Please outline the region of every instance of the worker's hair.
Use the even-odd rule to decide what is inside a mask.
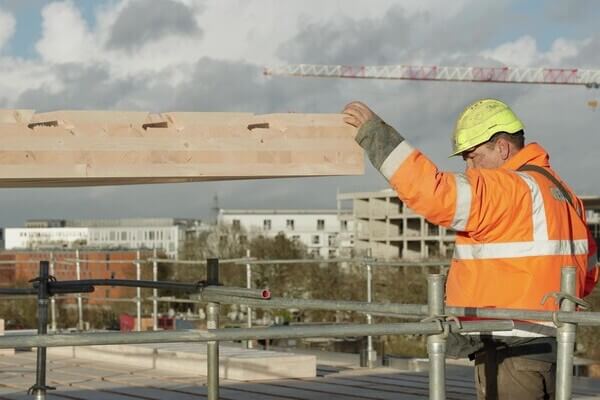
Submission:
[[[513,144],[517,149],[521,149],[524,147],[525,139],[523,129],[515,133],[510,134],[506,132],[499,132],[493,135],[487,143],[489,145],[493,145],[500,138],[504,139],[509,142]]]

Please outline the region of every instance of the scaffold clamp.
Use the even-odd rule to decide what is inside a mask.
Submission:
[[[28,395],[35,395],[37,392],[42,391],[40,392],[45,392],[49,390],[56,390],[56,387],[45,385],[39,385],[35,384],[28,389],[27,392]]]
[[[432,322],[437,323],[439,328],[442,332],[441,335],[445,338],[449,337],[450,331],[450,326],[447,322],[455,322],[459,331],[463,328],[460,320],[456,316],[443,314],[443,315],[430,316],[419,321],[422,322]]]
[[[558,291],[556,292],[551,292],[544,295],[541,301],[541,304],[544,305],[549,298],[554,298],[559,308],[564,300],[568,300],[572,302],[578,306],[583,310],[587,310],[591,309],[591,304],[586,301],[582,299],[567,293]],[[554,311],[552,317],[554,325],[558,328],[564,325],[558,319],[558,311]]]

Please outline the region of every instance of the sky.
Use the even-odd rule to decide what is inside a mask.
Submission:
[[[140,110],[149,112],[188,111],[339,113],[350,100],[364,101],[444,170],[463,170],[462,160],[449,159],[454,119],[467,104],[483,96],[504,99],[524,121],[527,140],[538,142],[550,153],[552,166],[580,194],[599,195],[600,112],[587,106],[588,101],[600,98],[600,90],[561,86],[270,77],[262,75],[264,66],[297,63],[366,65],[400,64],[466,66],[570,67],[600,69],[600,5],[594,0],[565,1],[453,0],[392,1],[320,0],[111,0],[91,1],[0,0],[0,108],[27,108],[41,112],[66,109]],[[335,209],[336,193],[385,189],[388,183],[368,164],[363,176],[282,179],[81,188],[0,189],[0,226],[21,226],[26,219],[52,218],[182,217],[210,219],[216,194],[221,208],[278,208]]]

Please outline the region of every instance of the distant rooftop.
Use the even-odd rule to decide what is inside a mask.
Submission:
[[[117,219],[74,219],[70,220],[66,219],[37,219],[27,220],[25,226],[28,228],[46,228],[69,227],[108,227],[154,227],[179,226],[190,227],[202,225],[202,221],[199,219],[173,218],[121,218]]]
[[[328,214],[334,215],[339,213],[337,209],[220,209],[219,212],[222,215],[262,215],[266,214],[273,215],[288,215],[292,214],[301,215]],[[351,210],[341,210],[342,213],[351,212]]]

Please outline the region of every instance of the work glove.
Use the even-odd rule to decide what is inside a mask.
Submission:
[[[404,139],[394,128],[387,124],[367,106],[360,102],[351,102],[343,109],[344,118],[344,122],[358,129],[355,138],[356,142],[364,149],[374,167],[379,170],[384,162],[390,154]]]

